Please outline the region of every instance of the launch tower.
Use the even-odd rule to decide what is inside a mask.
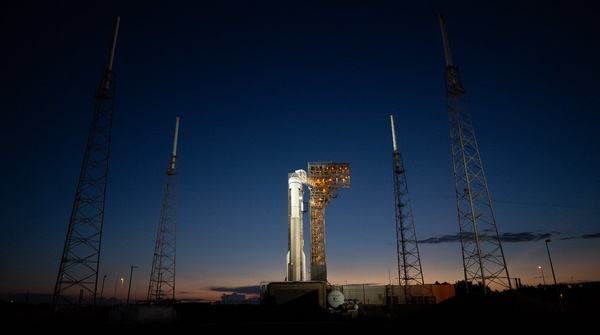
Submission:
[[[310,193],[310,257],[311,261],[310,268],[310,281],[327,281],[326,256],[325,231],[325,210],[332,199],[337,197],[338,189],[343,188],[350,188],[350,168],[348,163],[309,163],[308,168],[308,185]]]
[[[421,263],[418,248],[417,240],[409,197],[405,171],[401,153],[397,149],[394,121],[393,115],[390,115],[392,131],[393,151],[393,165],[394,187],[396,228],[397,248],[399,283],[403,288],[405,302],[411,302],[410,285],[424,285]]]
[[[152,266],[147,299],[149,304],[154,305],[172,305],[175,301],[175,277],[176,255],[176,232],[178,211],[177,202],[178,189],[177,176],[175,166],[179,124],[179,115],[176,119],[174,141],[173,148],[168,167],[166,171],[166,183],[159,221]]]
[[[56,311],[60,307],[75,307],[88,305],[96,306],[98,272],[100,261],[100,254],[106,190],[113,113],[114,107],[115,81],[116,74],[112,71],[112,66],[120,18],[117,16],[107,63],[103,71],[101,82],[95,94],[96,103],[78,183],[57,278],[52,301],[52,309]]]
[[[467,293],[471,289],[478,289],[486,293],[493,285],[495,289],[511,289],[511,284],[505,260],[500,237],[496,222],[472,123],[467,105],[465,91],[460,78],[458,68],[453,65],[446,30],[444,17],[441,13],[439,17],[447,66],[445,70],[445,80],[447,104],[450,127],[450,134],[455,186],[465,282]]]

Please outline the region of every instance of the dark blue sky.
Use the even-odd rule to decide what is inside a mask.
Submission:
[[[538,266],[549,267],[544,240],[550,238],[557,281],[600,281],[600,196],[599,154],[600,56],[598,5],[591,1],[517,1],[426,1],[416,4],[388,1],[152,1],[137,4],[114,1],[14,1],[0,5],[1,50],[0,141],[4,160],[0,170],[5,179],[0,201],[2,215],[0,295],[53,292],[95,102],[93,97],[106,61],[116,14],[121,17],[113,69],[117,79],[100,273],[112,283],[136,265],[133,289],[141,300],[147,289],[176,116],[180,117],[177,165],[180,183],[177,252],[177,299],[217,299],[222,294],[257,287],[261,281],[284,280],[287,245],[287,174],[315,162],[350,162],[352,188],[341,190],[326,210],[327,267],[330,283],[386,283],[397,280],[390,115],[394,114],[398,147],[403,156],[425,283],[463,280],[444,84],[445,62],[438,15],[445,14],[452,57],[463,81],[511,278],[520,277],[523,284],[536,285],[541,282]]]

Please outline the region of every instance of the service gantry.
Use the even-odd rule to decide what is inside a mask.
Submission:
[[[339,188],[350,188],[350,168],[349,163],[324,163],[317,162],[313,163],[309,163],[307,176],[310,195],[310,281],[327,281],[326,253],[325,232],[325,209],[332,199],[337,197]]]

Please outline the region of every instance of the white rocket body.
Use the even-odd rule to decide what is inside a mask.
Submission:
[[[288,182],[288,209],[289,213],[288,220],[288,251],[286,257],[286,281],[306,281],[306,259],[304,251],[303,226],[303,217],[304,209],[303,196],[304,192],[303,185],[307,182],[306,172],[303,170],[297,170],[290,175]]]

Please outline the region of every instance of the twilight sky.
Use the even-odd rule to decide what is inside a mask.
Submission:
[[[176,298],[182,300],[218,300],[223,293],[253,293],[263,281],[284,281],[287,246],[287,173],[307,168],[309,162],[348,162],[351,168],[352,188],[341,190],[325,211],[328,279],[331,284],[398,283],[394,209],[390,115],[394,114],[398,149],[402,153],[425,283],[463,281],[443,72],[446,67],[438,15],[444,12],[454,66],[460,68],[510,277],[532,286],[542,282],[541,265],[547,284],[553,281],[545,242],[547,238],[557,282],[600,281],[600,93],[600,10],[595,1],[424,1],[417,3],[374,1],[147,1],[135,5],[118,1],[11,1],[0,4],[0,113],[0,147],[4,158],[0,173],[4,178],[0,201],[0,295],[1,299],[53,293],[95,102],[94,97],[106,61],[116,15],[121,17],[113,68],[117,76],[102,250],[99,277],[107,276],[104,297],[123,294],[118,278],[125,277],[125,290],[133,264],[132,297],[143,300],[148,289],[155,241],[176,119],[180,117],[177,159],[179,182],[179,216],[177,232]],[[305,217],[305,253],[309,254],[308,213]]]

